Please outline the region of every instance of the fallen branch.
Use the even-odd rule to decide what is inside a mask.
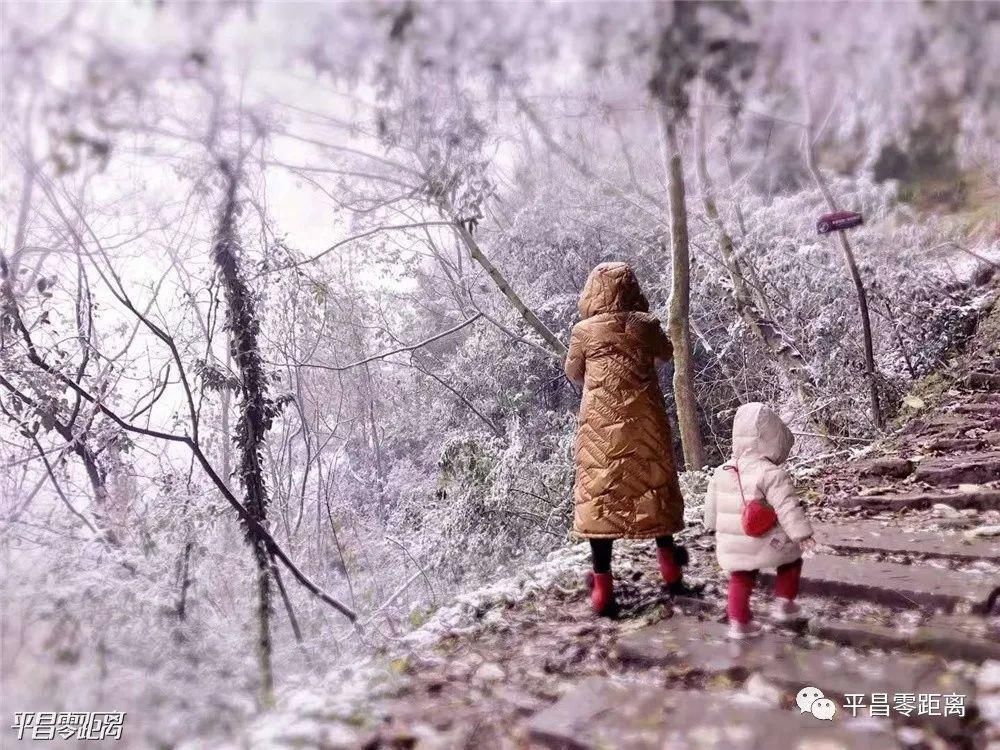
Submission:
[[[467,226],[457,219],[452,225],[469,252],[470,256],[488,273],[498,288],[511,303],[522,317],[546,342],[551,348],[550,355],[560,360],[564,359],[567,353],[567,348],[559,339],[523,301],[500,271],[483,252],[474,236]]]
[[[271,273],[296,268],[315,261],[345,245],[381,232],[395,230],[422,228],[430,226],[450,226],[452,222],[442,221],[428,221],[407,224],[380,226],[344,239],[336,243],[315,255],[293,263],[271,269],[267,273]]]
[[[429,344],[446,337],[470,325],[482,317],[483,313],[477,313],[465,321],[451,328],[434,335],[417,343],[373,355],[349,364],[341,366],[315,365],[302,363],[301,366],[314,368],[337,372],[348,370],[371,362],[383,359],[395,354],[412,352]]]
[[[363,622],[359,624],[359,628],[372,622],[379,613],[394,602],[412,583],[415,580],[423,574],[420,569],[405,582]]]

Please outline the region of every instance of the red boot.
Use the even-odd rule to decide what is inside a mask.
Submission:
[[[657,554],[659,569],[664,582],[669,586],[680,582],[682,575],[682,571],[681,567],[675,559],[674,548],[657,548]]]
[[[657,548],[657,554],[659,569],[664,582],[670,594],[674,596],[700,596],[704,588],[704,584],[687,585],[682,579],[683,573],[682,568],[690,561],[686,548],[675,544],[672,548]]]
[[[614,614],[616,607],[613,588],[613,578],[611,573],[592,573],[587,574],[587,583],[590,588],[590,594],[592,609],[598,616],[610,616]]]

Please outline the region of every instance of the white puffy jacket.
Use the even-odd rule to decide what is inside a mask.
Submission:
[[[797,560],[802,553],[798,542],[811,536],[813,532],[809,521],[800,505],[790,476],[782,466],[791,449],[794,439],[789,429],[775,412],[761,402],[741,405],[736,412],[733,429],[733,458],[716,469],[709,483],[704,511],[704,527],[716,530],[716,551],[719,564],[726,571],[746,571],[776,567]],[[737,467],[746,500],[765,498],[775,509],[779,521],[774,528],[762,537],[752,537],[745,534],[742,527],[742,501],[736,473],[727,467]]]

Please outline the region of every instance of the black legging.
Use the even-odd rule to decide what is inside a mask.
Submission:
[[[595,573],[610,573],[612,556],[613,539],[589,539],[591,548],[593,569]],[[674,542],[672,535],[667,535],[654,538],[657,547],[663,549],[673,548]]]

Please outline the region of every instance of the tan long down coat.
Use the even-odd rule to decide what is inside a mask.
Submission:
[[[683,503],[672,453],[672,440],[655,366],[657,360],[670,360],[673,350],[658,320],[648,313],[648,304],[630,267],[622,262],[599,264],[589,276],[578,304],[582,320],[573,327],[565,369],[568,379],[584,386],[575,446],[576,463],[574,533],[587,538],[646,538],[671,534],[683,529]]]
[[[741,405],[735,414],[733,430],[733,458],[716,469],[709,483],[704,508],[704,527],[716,530],[716,553],[719,564],[727,572],[772,568],[797,560],[803,554],[798,543],[813,534],[810,523],[799,503],[790,474],[781,466],[787,458],[794,440],[790,430],[773,410],[760,402]],[[737,467],[746,500],[765,498],[775,509],[779,523],[763,537],[751,537],[742,532],[742,500],[735,472],[730,467]]]

